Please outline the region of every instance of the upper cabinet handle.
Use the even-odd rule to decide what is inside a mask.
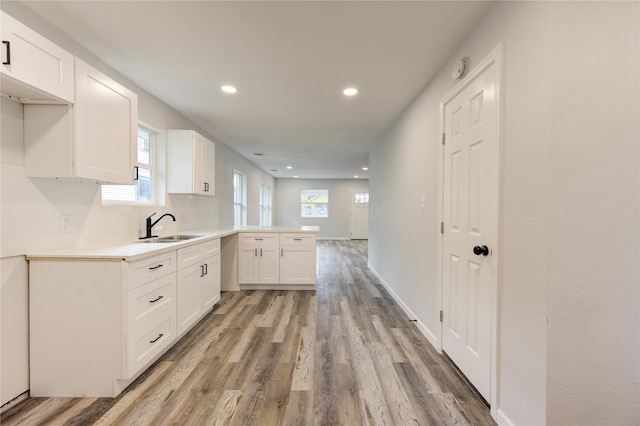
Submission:
[[[139,168],[138,166],[134,166],[134,181],[138,181],[139,179]]]
[[[10,41],[7,41],[3,40],[2,43],[6,45],[5,51],[6,49],[6,61],[3,62],[3,65],[11,65],[10,45]]]

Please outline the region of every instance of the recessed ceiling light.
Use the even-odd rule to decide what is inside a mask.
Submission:
[[[290,166],[286,166],[287,171],[288,170],[290,170],[294,167]]]
[[[295,178],[298,178],[298,176],[296,175],[292,176]]]
[[[357,94],[358,92],[359,91],[355,88],[351,87],[350,88],[346,88],[343,90],[343,94],[347,96],[353,96]]]
[[[232,94],[237,92],[237,89],[234,87],[229,85],[225,85],[221,87],[221,89],[223,92]]]
[[[359,176],[358,175],[354,175],[354,178],[359,178]]]
[[[368,167],[363,167],[362,170],[364,171],[368,171]]]

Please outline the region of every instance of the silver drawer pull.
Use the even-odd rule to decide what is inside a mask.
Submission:
[[[161,295],[159,296],[155,299],[154,300],[150,300],[149,303],[154,303],[162,299],[164,296]]]
[[[160,333],[156,339],[149,341],[151,342],[148,342],[152,344],[156,342],[161,338],[162,338],[164,334]]]
[[[157,266],[153,267],[149,267],[149,270],[155,270],[160,268],[164,266],[163,264],[158,264]]]
[[[294,241],[301,241],[304,239],[300,238],[294,238]]]
[[[262,241],[265,239],[261,238],[256,238],[253,240],[258,241]]]

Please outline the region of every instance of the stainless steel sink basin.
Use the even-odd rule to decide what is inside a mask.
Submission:
[[[156,238],[141,240],[137,241],[140,243],[170,243],[183,241],[188,240],[195,238],[201,237],[201,235],[174,235],[171,236]]]

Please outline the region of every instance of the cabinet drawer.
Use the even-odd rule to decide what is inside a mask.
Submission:
[[[307,234],[289,234],[282,233],[280,236],[280,245],[315,245],[315,235]]]
[[[175,315],[167,315],[155,319],[137,330],[129,334],[127,338],[127,357],[128,363],[127,374],[127,378],[131,377],[142,368],[157,355],[161,353],[175,340],[176,332]]]
[[[153,256],[129,263],[128,266],[128,290],[150,281],[176,271],[176,252],[174,251],[169,252]]]
[[[277,233],[257,233],[253,234],[249,233],[241,233],[240,236],[240,241],[254,242],[259,243],[274,243],[277,241],[278,235]]]
[[[127,329],[131,332],[141,327],[155,318],[175,312],[176,278],[175,273],[157,279],[143,285],[137,287],[127,292],[127,308],[128,316]]]
[[[214,239],[209,241],[208,241],[201,244],[203,247],[203,257],[206,258],[213,256],[220,253],[220,239]]]
[[[181,269],[187,266],[191,265],[200,261],[204,258],[203,255],[203,244],[196,244],[187,247],[181,248],[177,250],[177,269]]]

